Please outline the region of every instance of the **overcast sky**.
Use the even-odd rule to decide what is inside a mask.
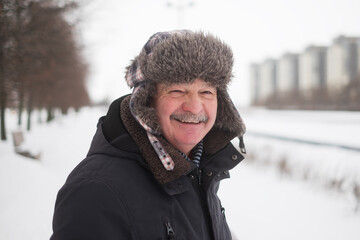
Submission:
[[[196,0],[190,1],[180,0],[93,0],[82,11],[83,20],[80,28],[85,49],[85,57],[90,65],[89,91],[91,96],[95,101],[107,98],[111,100],[131,92],[124,81],[124,72],[131,59],[138,54],[149,37],[156,32],[177,29],[183,29],[200,30],[214,34],[232,47],[235,59],[234,72],[235,76],[229,88],[230,93],[236,105],[246,105],[250,102],[249,64],[253,62],[260,62],[267,58],[278,58],[286,52],[300,53],[309,45],[322,45],[329,46],[334,38],[341,34],[352,36],[360,36],[360,0],[253,0],[249,1],[235,0]],[[183,6],[180,16],[177,6]]]

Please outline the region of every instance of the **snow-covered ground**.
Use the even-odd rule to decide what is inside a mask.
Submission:
[[[319,183],[340,191],[357,196],[360,203],[360,112],[298,111],[272,111],[251,109],[245,112],[245,118],[248,128],[248,133],[246,137],[249,147],[249,159],[256,159],[256,161],[265,164],[275,165],[282,173],[294,177],[306,179],[313,183]],[[295,141],[284,141],[284,139],[295,139]],[[308,144],[305,142],[315,143],[317,144]],[[275,138],[269,138],[269,136],[275,136]],[[260,137],[262,133],[265,137]],[[301,140],[300,144],[297,140]]]
[[[333,146],[339,145],[359,148],[360,122],[360,112],[292,111],[272,111],[261,109],[246,109],[241,111],[249,133],[245,135],[245,142],[248,153],[247,160],[243,162],[241,166],[232,171],[232,179],[227,183],[223,184],[220,194],[224,195],[224,205],[231,210],[227,211],[228,219],[236,236],[241,239],[360,239],[360,209],[355,212],[360,200],[360,151],[352,151]],[[315,145],[281,140],[281,138],[299,139],[304,141],[324,143],[329,145]],[[234,188],[238,190],[231,198],[228,194]],[[262,134],[279,138],[260,137]],[[357,186],[357,199],[355,192]]]
[[[41,161],[37,161],[14,154],[10,130],[17,130],[15,113],[8,112],[8,141],[4,143],[0,143],[0,239],[9,240],[31,239],[36,240],[49,239],[51,232],[51,226],[53,210],[57,192],[65,180],[68,174],[77,163],[84,158],[95,130],[98,117],[106,113],[105,109],[88,109],[83,109],[78,113],[72,112],[68,116],[58,118],[50,124],[43,124],[39,125],[34,122],[35,125],[30,133],[25,133],[25,148],[32,149],[34,153],[41,152]],[[34,116],[34,121],[36,121],[37,116]]]
[[[306,111],[284,110],[271,110],[250,108],[240,112],[242,113],[248,129],[249,133],[256,133],[279,136],[285,136],[289,138],[299,139],[322,143],[326,143],[334,145],[343,145],[360,149],[360,121],[360,112],[340,111]]]
[[[272,239],[281,240],[296,239],[335,240],[342,239],[351,240],[360,239],[360,211],[354,212],[355,199],[351,189],[352,184],[358,182],[360,173],[360,152],[352,151],[331,147],[309,145],[258,137],[250,134],[257,132],[331,143],[339,143],[359,147],[360,121],[360,113],[338,112],[317,112],[247,110],[241,112],[250,133],[245,139],[249,157],[231,172],[231,179],[223,181],[219,194],[226,211],[228,222],[236,238],[249,240]],[[57,192],[71,170],[86,154],[97,123],[98,117],[106,113],[106,108],[86,108],[77,113],[71,112],[68,116],[58,118],[50,124],[35,124],[31,132],[25,134],[26,146],[36,152],[41,152],[41,161],[33,160],[14,154],[10,132],[17,129],[14,113],[8,112],[7,124],[9,141],[0,143],[0,239],[27,239],[31,240],[48,239],[51,234],[51,222]],[[330,181],[338,178],[339,189],[325,188]],[[285,158],[288,171],[283,171],[279,174],[280,164]],[[256,156],[257,160],[249,160]]]

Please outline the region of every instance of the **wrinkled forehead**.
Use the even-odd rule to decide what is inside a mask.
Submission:
[[[197,78],[190,82],[178,82],[164,81],[156,83],[156,87],[159,88],[164,88],[166,89],[174,87],[186,87],[194,85],[196,81],[198,87],[205,88],[210,87],[216,89],[218,88],[213,84],[209,82],[203,80],[199,78]]]

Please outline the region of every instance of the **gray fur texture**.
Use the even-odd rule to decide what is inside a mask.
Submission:
[[[176,34],[169,38],[163,40],[154,47],[151,54],[147,55],[144,48],[141,52],[138,61],[140,68],[146,79],[156,82],[173,83],[189,83],[199,78],[216,86],[223,86],[228,84],[232,76],[233,56],[231,49],[225,44],[215,37],[209,34],[187,32],[182,34]]]

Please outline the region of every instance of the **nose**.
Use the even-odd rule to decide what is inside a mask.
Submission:
[[[200,97],[196,94],[189,94],[184,101],[183,105],[182,106],[183,110],[195,114],[201,113],[203,110],[203,105]]]

